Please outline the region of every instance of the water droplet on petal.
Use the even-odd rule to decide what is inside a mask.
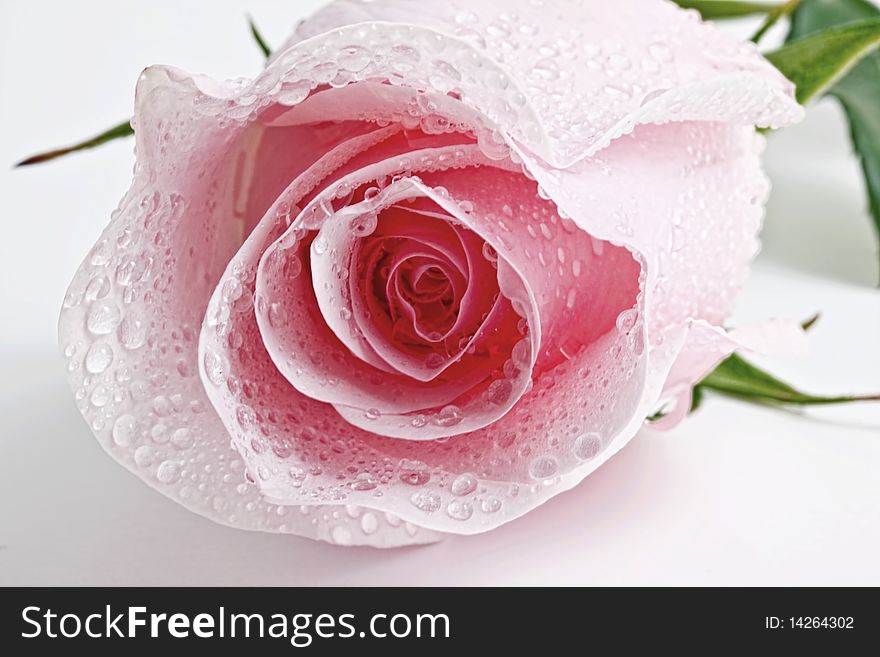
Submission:
[[[373,534],[378,528],[378,520],[374,513],[366,512],[361,517],[360,523],[362,531],[368,535]]]
[[[146,467],[152,464],[155,456],[153,448],[148,445],[142,445],[135,450],[134,455],[134,462],[140,467]]]
[[[376,488],[377,484],[369,473],[360,473],[353,482],[351,482],[350,486],[352,490],[361,491],[368,491]]]
[[[657,61],[666,63],[672,61],[674,57],[672,50],[664,44],[659,42],[654,42],[648,48],[649,54]]]
[[[494,513],[500,510],[502,506],[502,503],[500,499],[494,496],[488,496],[481,501],[481,510],[485,513]]]
[[[189,430],[189,429],[182,427],[175,430],[171,435],[171,444],[178,449],[186,449],[192,446],[193,442],[193,438]]]
[[[102,275],[98,275],[91,280],[86,287],[84,297],[86,301],[94,301],[106,297],[110,290],[111,285],[109,279]]]
[[[457,496],[463,496],[468,495],[474,492],[478,485],[478,479],[473,473],[463,473],[455,478],[452,482],[450,487],[453,494]]]
[[[148,326],[146,322],[132,313],[128,313],[121,321],[117,328],[117,336],[120,342],[125,349],[132,350],[138,349],[145,344],[148,333]]]
[[[435,418],[436,424],[442,427],[450,427],[459,424],[463,418],[461,411],[456,405],[449,405],[442,408]]]
[[[553,476],[558,471],[558,463],[555,458],[548,456],[543,456],[536,459],[530,464],[529,473],[534,479],[544,479]]]
[[[112,301],[107,300],[94,303],[91,308],[87,317],[87,327],[90,332],[96,335],[105,335],[110,333],[115,329],[121,318],[121,313],[119,307]]]
[[[336,525],[331,531],[331,538],[334,543],[344,546],[350,545],[352,541],[352,535],[350,530],[346,527],[342,525]]]
[[[435,492],[422,490],[414,493],[410,498],[411,503],[420,510],[426,513],[434,513],[439,509],[442,503],[440,495]]]
[[[602,441],[600,435],[594,432],[587,432],[577,437],[575,441],[573,450],[576,457],[581,460],[589,460],[595,457],[602,449]]]
[[[431,477],[427,465],[419,461],[404,459],[399,463],[400,473],[399,478],[403,483],[414,486],[419,486],[423,485],[429,481]]]
[[[343,48],[339,53],[337,60],[338,64],[344,69],[353,72],[359,72],[368,66],[372,57],[370,51],[363,47],[355,45],[351,45]]]
[[[113,352],[111,347],[105,341],[97,341],[90,346],[85,358],[85,366],[87,371],[93,374],[97,374],[105,371],[109,366],[113,359]]]
[[[208,347],[205,352],[203,361],[205,373],[210,382],[216,385],[221,385],[225,379],[226,373],[228,369],[224,356],[213,350],[212,348]]]
[[[473,505],[469,502],[458,499],[454,499],[449,502],[446,508],[446,512],[448,516],[456,520],[464,521],[469,519],[473,514]]]
[[[177,461],[169,460],[165,460],[157,467],[156,477],[160,483],[169,484],[176,482],[179,478],[180,474],[180,465]]]
[[[499,379],[494,381],[487,387],[486,394],[486,398],[490,403],[501,406],[508,402],[513,391],[513,385],[508,379]]]
[[[128,446],[137,441],[140,435],[140,427],[137,420],[133,415],[125,414],[118,417],[114,423],[112,430],[112,438],[116,444],[123,447]]]

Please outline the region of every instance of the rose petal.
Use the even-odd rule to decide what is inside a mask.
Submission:
[[[463,532],[478,531],[528,509],[540,495],[522,493],[516,503],[510,501],[510,482],[544,481],[536,494],[577,463],[594,458],[602,449],[601,433],[612,434],[631,417],[632,405],[639,400],[643,375],[623,354],[644,349],[631,341],[632,325],[619,332],[612,322],[610,334],[577,355],[560,390],[555,390],[552,403],[545,390],[533,392],[534,402],[523,398],[510,414],[481,431],[454,437],[446,443],[420,443],[379,438],[340,424],[328,407],[305,398],[295,398],[266,357],[259,369],[251,353],[248,362],[230,366],[233,372],[239,367],[254,388],[260,388],[260,396],[246,401],[256,410],[240,414],[245,426],[230,426],[230,433],[245,444],[256,439],[256,446],[244,447],[254,468],[265,472],[264,490],[275,499],[291,501],[291,494],[314,501],[314,490],[351,501],[385,491],[380,500],[396,513]],[[510,463],[501,456],[517,449],[532,452],[531,441],[560,440],[555,431],[550,436],[523,426],[523,422],[549,426],[561,421],[565,431],[560,458],[539,456]],[[501,217],[505,198],[525,205],[528,217],[549,204],[536,196],[534,189],[515,176],[503,181],[505,194],[477,198],[496,207]],[[300,470],[314,472],[301,494],[273,475],[284,470],[270,447],[281,442]],[[449,498],[442,483],[459,477],[471,477],[483,487],[484,500]],[[573,432],[579,420],[574,416],[558,416],[559,408],[588,410],[583,417],[605,417],[590,424],[596,431]],[[446,211],[463,220],[461,205],[434,193],[431,188],[412,182]],[[512,175],[487,168],[489,178],[471,170],[476,195],[495,176]],[[234,409],[244,398],[227,397],[228,386],[218,386],[216,404]],[[260,431],[260,417],[267,417],[273,412],[278,418],[267,435]],[[385,464],[380,471],[358,468],[350,469],[352,462]],[[583,248],[593,255],[583,259],[588,264],[598,247],[585,234]],[[558,231],[555,236],[560,244],[577,242],[567,231]],[[597,402],[590,389],[601,397],[615,390],[614,404]],[[448,507],[445,515],[433,515],[438,500]],[[629,253],[625,255],[632,268],[632,281],[637,279],[638,269]],[[540,295],[546,304],[553,304],[556,297],[548,291]],[[605,245],[608,262],[613,263],[614,246]],[[488,509],[470,517],[476,502]],[[586,371],[575,363],[592,363],[596,371]],[[486,465],[496,463],[498,474],[485,471]],[[545,270],[537,265],[532,269],[536,278]],[[486,459],[484,466],[473,460],[477,455]],[[203,333],[203,339],[209,345],[210,333]],[[490,226],[484,215],[479,225]],[[422,488],[418,492],[409,487],[414,483]],[[592,270],[586,263],[581,272]],[[359,418],[347,416],[355,424]],[[462,444],[470,447],[462,453]]]
[[[667,377],[659,404],[666,415],[652,423],[651,427],[660,430],[669,430],[676,426],[685,418],[691,407],[693,384],[706,376],[723,360],[736,350],[743,350],[760,354],[787,355],[800,358],[805,355],[807,348],[806,334],[798,323],[775,319],[758,324],[743,326],[728,332],[703,321],[688,322],[685,342]]]
[[[315,47],[316,40],[383,56],[391,63],[401,62],[396,76],[404,83],[420,78],[442,94],[452,89],[461,94],[464,102],[489,116],[502,132],[552,165],[563,168],[604,148],[611,140],[642,124],[698,120],[778,127],[800,120],[804,112],[794,100],[793,85],[760,56],[754,44],[744,44],[710,23],[702,23],[695,11],[684,11],[669,1],[619,0],[613,3],[572,1],[547,5],[526,0],[512,0],[501,5],[482,3],[455,11],[448,0],[424,0],[416,10],[409,1],[379,0],[367,4],[339,1],[329,4],[298,25],[295,34],[277,50],[274,61],[281,64],[294,59],[298,50]],[[333,39],[320,35],[333,32]]]
[[[438,536],[379,511],[351,506],[279,506],[267,500],[246,473],[246,467],[207,396],[199,374],[197,332],[218,279],[240,243],[245,203],[236,202],[234,193],[218,196],[217,189],[242,189],[230,182],[237,178],[239,155],[251,145],[236,141],[209,116],[193,113],[193,106],[206,101],[189,80],[175,70],[148,69],[139,81],[135,111],[139,161],[132,187],[70,284],[59,326],[60,341],[68,360],[68,378],[77,395],[79,408],[100,444],[111,456],[157,490],[191,510],[220,523],[244,529],[289,533],[336,542],[389,546],[436,541]],[[217,377],[226,365],[220,359],[209,363],[210,376]],[[287,475],[294,486],[299,473]]]
[[[397,371],[421,381],[430,381],[445,370],[461,353],[456,341],[454,352],[435,363],[427,362],[424,350],[407,350],[394,337],[391,322],[384,322],[376,305],[366,307],[362,299],[374,299],[370,290],[356,290],[366,287],[352,263],[354,249],[369,248],[358,246],[365,237],[350,229],[350,223],[367,216],[379,225],[369,238],[377,244],[394,236],[409,240],[409,246],[397,248],[396,257],[400,259],[418,254],[436,257],[435,264],[442,267],[444,260],[455,266],[458,274],[451,277],[463,284],[472,281],[459,300],[462,313],[447,332],[461,327],[471,319],[471,336],[481,325],[471,316],[481,309],[467,299],[482,290],[477,275],[470,272],[471,256],[466,252],[460,231],[447,223],[450,217],[416,221],[422,215],[398,208],[390,208],[382,213],[381,225],[373,211],[351,217],[343,214],[326,222],[316,239],[323,240],[330,256],[312,259],[315,296],[327,323],[352,352],[358,355],[367,350],[377,353]],[[388,280],[390,286],[394,280],[392,267]],[[347,271],[346,278],[340,278],[336,272]],[[338,307],[347,300],[351,307]],[[368,268],[362,273],[371,275],[372,269]],[[414,323],[412,328],[417,334],[419,329]],[[369,259],[368,254],[359,254],[363,258]],[[362,335],[355,337],[354,328]],[[486,262],[488,270],[495,273]]]
[[[486,376],[493,367],[500,367],[506,357],[504,350],[475,369],[470,361],[486,358],[479,354],[462,356],[463,362],[449,367],[448,377],[417,386],[407,378],[392,379],[376,376],[376,371],[339,347],[338,339],[329,330],[320,314],[312,285],[302,277],[286,275],[288,258],[300,258],[301,242],[295,239],[298,228],[294,226],[264,253],[257,277],[257,294],[266,301],[256,304],[264,341],[276,364],[297,389],[313,398],[337,404],[344,415],[349,412],[341,407],[359,408],[349,420],[356,424],[364,424],[387,435],[390,431],[417,439],[429,439],[481,426],[504,412],[516,399],[517,394],[481,414],[472,414],[462,420],[454,414],[451,420],[443,418],[429,424],[416,417],[399,418],[400,414],[436,408],[438,415],[448,405]],[[487,162],[474,147],[416,152],[420,166],[436,166],[450,163],[459,166],[466,162]],[[343,177],[337,184],[354,188],[379,177],[389,177],[397,172],[400,162],[392,158]],[[264,247],[255,240],[252,246],[246,245],[237,256],[240,262],[231,269],[247,267],[252,254],[259,254]],[[316,198],[302,212],[302,217],[315,217],[312,208],[326,206],[324,199]],[[285,316],[285,329],[277,330],[272,315],[273,305]],[[527,382],[529,368],[518,373],[516,387],[521,390]],[[330,247],[329,243],[321,246],[316,256],[322,257]],[[275,299],[297,300],[283,308]],[[352,217],[364,212],[353,207],[346,210]],[[389,421],[397,425],[393,429],[384,424]],[[489,326],[495,326],[495,320],[490,318]],[[271,222],[271,210],[266,219]]]

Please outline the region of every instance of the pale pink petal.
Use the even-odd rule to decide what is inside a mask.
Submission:
[[[253,156],[252,141],[231,139],[245,128],[220,127],[210,114],[193,113],[192,107],[207,102],[188,78],[173,70],[150,68],[144,73],[138,86],[135,113],[138,165],[132,187],[73,279],[65,299],[59,327],[60,342],[68,361],[68,376],[81,412],[102,446],[115,459],[160,492],[193,511],[218,522],[238,528],[296,534],[329,541],[387,546],[435,541],[438,536],[382,512],[350,506],[280,507],[267,499],[246,473],[246,466],[208,398],[199,376],[198,333],[211,295],[228,262],[239,246],[248,203],[239,196],[248,193],[240,183],[243,163]],[[225,364],[211,363],[214,377]],[[323,154],[323,147],[308,156]],[[245,301],[239,298],[237,312]]]
[[[295,61],[297,52],[334,41],[356,61],[362,49],[387,58],[397,84],[424,85],[441,93],[453,90],[468,104],[488,116],[505,137],[509,137],[557,167],[565,167],[602,149],[613,139],[641,124],[696,120],[779,127],[799,120],[804,112],[793,99],[793,86],[759,55],[753,43],[742,43],[710,23],[701,22],[696,11],[686,11],[665,0],[572,0],[547,3],[528,0],[458,4],[445,0],[426,0],[415,5],[407,0],[377,0],[369,3],[336,0],[299,25],[294,35],[278,50],[276,63]],[[318,36],[333,31],[333,37]]]
[[[682,348],[689,349],[685,324],[695,318],[719,326],[732,312],[734,300],[747,274],[749,263],[758,249],[757,237],[768,187],[758,162],[764,141],[750,129],[715,123],[676,123],[663,126],[641,126],[600,153],[566,170],[553,169],[523,152],[524,159],[548,195],[584,229],[601,238],[622,240],[643,254],[647,261],[645,287],[648,292],[648,329],[652,360],[660,373],[668,370]],[[648,399],[661,391],[655,382]],[[680,174],[671,180],[664,172]],[[657,409],[647,405],[646,415]]]
[[[652,428],[664,430],[672,429],[685,418],[690,408],[693,384],[704,378],[725,358],[735,351],[743,351],[760,354],[785,355],[791,357],[802,357],[806,354],[807,344],[805,331],[796,323],[778,319],[773,319],[759,324],[748,325],[727,331],[700,320],[687,323],[685,342],[666,379],[659,404],[664,416],[651,424]]]

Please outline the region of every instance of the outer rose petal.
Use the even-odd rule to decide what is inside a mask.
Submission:
[[[750,325],[727,332],[702,320],[687,321],[687,333],[685,342],[668,375],[663,390],[663,417],[651,424],[654,429],[667,430],[672,429],[685,418],[691,407],[693,385],[707,375],[724,359],[736,350],[743,350],[757,353],[803,357],[807,350],[806,333],[797,323],[775,319],[756,325]]]
[[[197,368],[210,386],[212,377],[238,395],[223,357],[197,358],[195,340],[210,297],[227,263],[284,187],[325,151],[375,129],[353,121],[316,132],[255,121],[273,103],[296,105],[318,84],[386,80],[396,89],[418,89],[448,117],[463,115],[476,131],[482,151],[494,159],[519,158],[544,191],[580,229],[638,252],[644,267],[638,321],[623,313],[617,328],[579,357],[597,366],[588,371],[569,361],[538,381],[525,400],[470,445],[457,438],[428,452],[366,436],[354,455],[392,464],[413,495],[376,498],[369,479],[345,501],[396,510],[420,524],[463,533],[488,530],[574,485],[626,443],[657,404],[667,374],[686,343],[688,317],[721,322],[752,256],[766,185],[758,167],[757,142],[747,125],[782,125],[801,117],[787,82],[755,54],[665,2],[572,3],[559,11],[524,1],[456,10],[452,3],[434,0],[424,3],[335,3],[302,26],[292,43],[252,83],[227,84],[168,70],[149,69],[138,88],[136,119],[139,163],[132,189],[72,283],[61,319],[61,338],[81,410],[104,447],[130,469],[192,510],[233,526],[296,533],[338,542],[389,545],[434,540],[438,535],[377,511],[342,506],[278,507],[267,500],[293,503],[302,478],[327,475],[271,470],[289,454],[242,450],[258,487],[244,482],[244,464],[198,382]],[[342,422],[329,406],[302,402],[296,413],[309,415],[316,457],[325,448],[333,467],[342,466],[328,437]],[[247,296],[233,285],[214,293],[229,302],[220,312],[252,313]],[[381,121],[411,120],[380,101],[365,114]],[[399,20],[411,25],[369,23],[340,28],[349,22]],[[564,451],[545,459],[552,441]]]
[[[697,11],[684,11],[671,1],[619,0],[506,0],[502,3],[423,0],[417,6],[407,0],[337,0],[300,24],[291,38],[277,51],[346,25],[378,21],[429,29],[437,34],[433,40],[440,60],[424,53],[439,86],[467,87],[465,100],[487,114],[506,136],[525,146],[554,166],[565,167],[604,148],[610,141],[640,124],[690,120],[729,121],[744,125],[778,127],[801,119],[803,111],[793,99],[793,85],[759,55],[755,44],[739,42],[710,23],[701,22]],[[395,27],[406,45],[420,51],[418,30],[414,28],[408,41],[404,29]]]
[[[290,533],[336,542],[386,546],[430,542],[438,537],[390,515],[353,506],[288,507],[270,503],[245,476],[245,466],[209,400],[199,376],[197,340],[209,297],[239,243],[241,220],[235,200],[217,203],[218,190],[233,194],[242,167],[228,167],[231,147],[228,133],[211,117],[192,113],[193,103],[203,99],[188,78],[179,78],[177,72],[149,68],[139,80],[135,112],[138,164],[132,186],[69,287],[59,325],[60,342],[68,359],[69,379],[88,424],[108,453],[154,488],[193,511],[218,522],[245,529]]]

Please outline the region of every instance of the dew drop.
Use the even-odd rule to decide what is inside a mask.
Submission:
[[[378,216],[374,213],[369,212],[357,216],[351,221],[350,226],[353,233],[360,237],[370,236],[376,229],[378,224]],[[316,244],[315,251],[320,255]]]
[[[180,473],[180,465],[177,461],[171,460],[161,462],[157,469],[156,477],[159,482],[166,484],[170,484],[175,482],[179,479]]]
[[[101,267],[107,265],[111,258],[111,250],[108,242],[106,239],[102,239],[92,249],[89,260],[92,265]]]
[[[544,58],[537,61],[532,70],[533,75],[543,80],[548,81],[556,80],[559,76],[559,69],[554,59],[550,58]]]
[[[110,290],[111,285],[109,279],[101,274],[91,279],[86,288],[84,294],[85,300],[90,302],[106,297]]]
[[[473,505],[469,502],[458,499],[454,499],[449,502],[446,508],[446,512],[448,516],[456,520],[463,521],[468,520],[473,514]]]
[[[377,485],[375,481],[369,473],[360,473],[350,485],[351,489],[357,491],[367,491],[375,489]]]
[[[121,313],[119,308],[113,301],[101,301],[93,304],[87,317],[87,327],[90,332],[96,335],[105,335],[111,333],[121,320]]]
[[[136,418],[133,415],[125,414],[118,417],[114,423],[112,430],[112,438],[117,445],[125,447],[130,445],[138,440],[140,432],[140,427]]]
[[[155,454],[153,448],[148,445],[142,445],[135,450],[134,455],[134,462],[140,467],[146,467],[152,464]]]
[[[350,530],[346,527],[342,525],[336,525],[331,531],[331,538],[333,542],[339,545],[346,546],[352,544],[352,535]]]
[[[109,366],[113,359],[113,352],[111,347],[105,341],[97,341],[90,346],[85,358],[85,367],[87,371],[93,374],[97,374],[105,371]]]
[[[437,369],[443,366],[446,361],[441,354],[435,352],[428,355],[425,360],[425,366],[429,369]]]
[[[327,250],[329,246],[326,237],[320,235],[312,242],[312,249],[316,255],[323,255]]]
[[[654,42],[648,48],[649,53],[656,61],[667,63],[672,61],[674,57],[672,50],[664,44],[658,42]]]
[[[361,517],[360,524],[363,532],[368,535],[373,534],[378,528],[378,520],[374,513],[366,512]]]
[[[436,424],[442,427],[449,427],[457,425],[462,421],[463,417],[461,410],[456,405],[447,405],[440,410],[435,419]]]
[[[221,385],[225,379],[228,368],[225,361],[225,357],[220,354],[209,347],[205,351],[203,363],[206,376],[214,385]]]
[[[270,325],[274,328],[279,328],[285,326],[287,319],[287,314],[285,309],[278,303],[271,303],[268,309],[267,318]]]
[[[619,333],[626,334],[630,332],[634,327],[638,318],[638,313],[636,309],[632,308],[620,312],[616,320],[616,327]]]
[[[558,463],[555,458],[548,456],[542,456],[531,462],[529,469],[529,474],[536,479],[544,479],[553,476],[558,471]]]
[[[422,490],[414,493],[410,498],[410,502],[418,509],[426,513],[434,513],[439,509],[442,503],[440,495],[435,492]]]
[[[473,473],[463,473],[455,478],[452,482],[450,487],[453,494],[457,496],[463,496],[468,495],[474,492],[478,485],[478,479]]]
[[[93,389],[89,399],[91,404],[96,407],[102,407],[110,401],[111,397],[111,391],[106,386],[100,385]]]
[[[278,103],[287,106],[292,106],[301,102],[307,98],[311,90],[311,86],[309,82],[304,79],[294,83],[285,83],[275,96]]]
[[[497,379],[490,384],[486,390],[486,399],[494,405],[501,406],[507,403],[511,396],[513,391],[513,384],[507,379]]]
[[[122,319],[117,328],[117,336],[120,342],[125,349],[132,350],[138,349],[145,344],[148,333],[148,327],[146,322],[131,312]]]
[[[616,85],[606,85],[604,88],[604,92],[610,97],[616,100],[625,100],[630,98],[630,91],[620,86]]]
[[[587,432],[577,437],[575,441],[573,450],[576,457],[581,460],[589,460],[595,457],[601,451],[602,445],[602,440],[598,433],[592,432]]]
[[[343,48],[339,53],[337,60],[338,64],[344,69],[353,72],[359,72],[368,66],[372,57],[370,51],[363,47],[355,45],[351,45]]]
[[[400,461],[399,465],[400,473],[399,477],[402,482],[408,485],[415,486],[420,486],[425,484],[430,480],[431,476],[429,471],[427,465],[419,461],[405,459]]]
[[[192,446],[194,441],[189,429],[182,427],[175,430],[171,435],[171,444],[178,449],[186,449]]]

